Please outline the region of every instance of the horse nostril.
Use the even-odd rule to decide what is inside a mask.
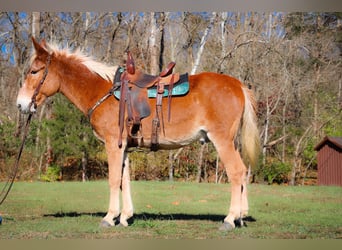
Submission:
[[[17,107],[20,111],[21,109],[21,104],[17,104]]]

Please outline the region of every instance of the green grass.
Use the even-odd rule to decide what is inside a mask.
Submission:
[[[132,182],[132,193],[135,210],[135,215],[130,226],[126,228],[120,227],[115,227],[107,229],[100,228],[99,224],[107,209],[109,194],[108,185],[106,181],[86,182],[88,183],[68,182],[42,183],[38,182],[31,183],[21,182],[15,183],[12,190],[4,204],[0,208],[0,213],[4,219],[0,229],[0,239],[76,239],[80,238],[97,239],[122,238],[131,239],[243,239],[251,238],[262,239],[291,239],[306,238],[323,239],[342,238],[342,188],[338,187],[301,186],[291,187],[281,186],[249,185],[250,214],[256,221],[247,221],[247,227],[238,228],[230,232],[224,232],[217,230],[228,210],[230,194],[230,185],[219,184],[168,182]]]

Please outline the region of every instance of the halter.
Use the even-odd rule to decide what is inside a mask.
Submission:
[[[19,165],[19,163],[24,146],[27,136],[32,115],[33,112],[30,112],[25,125],[24,133],[21,145],[20,146],[18,154],[15,161],[13,170],[10,177],[8,179],[0,194],[0,205],[4,202],[11,189],[18,171]],[[36,98],[47,76],[48,72],[48,66],[50,65],[51,61],[51,55],[49,54],[47,58],[46,65],[43,76],[34,92],[34,93],[31,99],[31,103],[29,105],[29,112],[33,104],[36,109],[37,105],[36,102]]]
[[[41,88],[47,76],[48,72],[48,68],[51,62],[51,54],[48,54],[48,56],[46,62],[46,67],[45,67],[43,76],[34,92],[34,93],[31,99],[31,103],[29,105],[29,111],[30,111],[32,104],[36,110],[37,107],[36,100],[37,95],[38,95]]]

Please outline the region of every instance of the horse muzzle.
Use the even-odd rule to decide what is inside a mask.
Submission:
[[[18,96],[16,104],[21,113],[27,114],[28,113],[35,113],[37,109],[37,105],[33,103],[32,102],[31,98],[26,97],[22,96]]]

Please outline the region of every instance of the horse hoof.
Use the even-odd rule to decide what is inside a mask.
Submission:
[[[234,226],[232,225],[228,222],[224,222],[219,228],[220,231],[231,231],[235,228],[235,224]]]
[[[103,228],[109,228],[113,226],[114,225],[112,225],[108,222],[104,220],[102,220],[100,224],[100,227]]]
[[[124,221],[120,221],[119,225],[123,225],[121,226],[126,227],[128,226],[128,223],[125,219]]]
[[[119,228],[123,228],[128,226],[128,223],[127,225],[120,223],[116,224],[115,227]]]

